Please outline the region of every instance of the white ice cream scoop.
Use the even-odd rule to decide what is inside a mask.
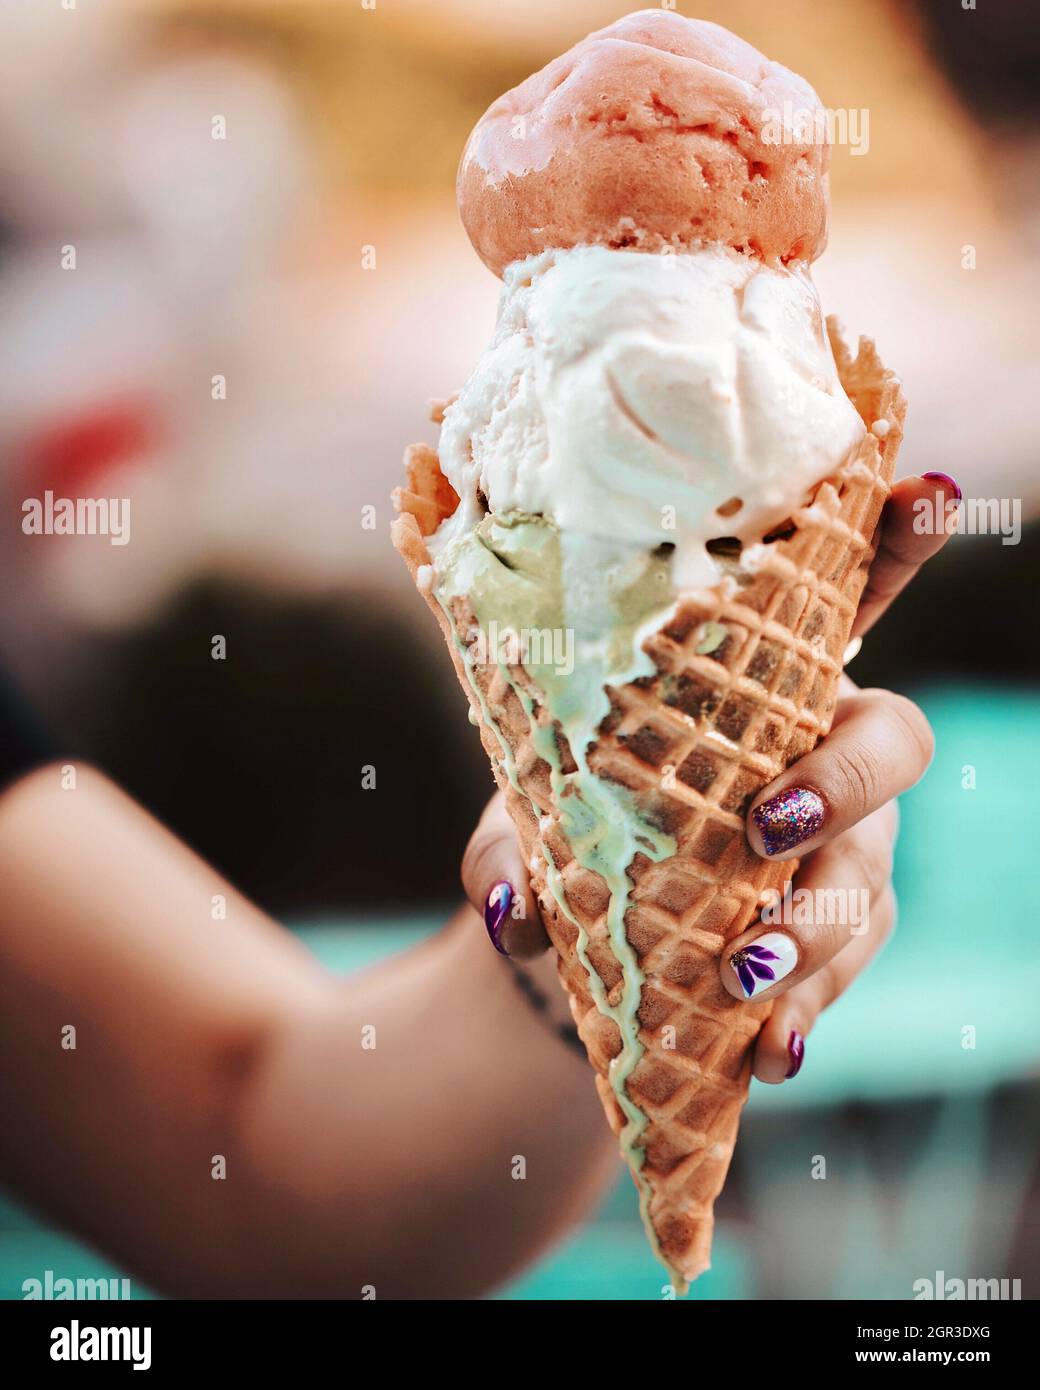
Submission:
[[[705,543],[727,535],[754,543],[802,504],[811,488],[836,469],[864,429],[840,384],[808,269],[783,269],[714,245],[691,253],[649,254],[591,246],[545,253],[507,268],[494,338],[444,420],[439,449],[441,467],[462,501],[433,546],[469,530],[484,511],[538,513],[554,520],[561,532],[616,539],[650,547],[674,544],[673,580],[679,588],[714,582],[720,575]]]

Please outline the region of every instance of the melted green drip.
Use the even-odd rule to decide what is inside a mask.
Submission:
[[[675,840],[646,822],[629,790],[596,774],[589,766],[586,753],[611,705],[606,690],[653,672],[653,665],[641,648],[646,633],[660,626],[673,601],[667,560],[605,542],[583,542],[570,554],[551,524],[538,518],[490,516],[440,558],[435,593],[445,612],[484,718],[503,749],[503,763],[511,785],[523,794],[510,747],[491,712],[475,674],[472,656],[456,629],[449,599],[465,596],[486,636],[493,622],[505,630],[572,628],[574,648],[573,670],[563,674],[543,659],[524,666],[539,688],[549,719],[540,721],[534,700],[502,660],[496,664],[525,709],[535,749],[548,765],[557,815],[578,864],[600,875],[608,887],[607,933],[622,976],[620,998],[613,1005],[588,955],[589,935],[567,905],[562,876],[543,841],[547,884],[556,904],[577,929],[577,954],[587,974],[595,1006],[618,1026],[622,1047],[610,1066],[609,1081],[626,1121],[619,1144],[636,1182],[642,1219],[653,1249],[683,1292],[686,1283],[663,1257],[649,1214],[650,1188],[642,1174],[647,1116],[628,1095],[627,1082],[644,1053],[638,1016],[645,978],[624,930],[632,886],[627,870],[638,852],[658,862],[675,854]],[[568,741],[576,770],[564,773],[556,732],[557,723]]]

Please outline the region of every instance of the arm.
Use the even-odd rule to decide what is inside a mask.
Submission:
[[[505,1278],[584,1212],[615,1169],[614,1148],[586,1069],[520,995],[505,963],[486,947],[469,908],[424,945],[354,979],[339,981],[98,772],[80,768],[76,790],[63,790],[53,765],[24,776],[0,796],[0,1095],[5,1121],[0,1139],[0,1178],[164,1291],[182,1295],[359,1297],[366,1284],[382,1296],[476,1295]],[[215,893],[226,896],[226,920],[210,915]],[[513,1156],[526,1159],[526,1180],[512,1178]],[[212,1177],[214,1155],[226,1158],[226,1179]],[[362,1048],[364,1027],[375,1027],[375,1049]],[[557,991],[546,960],[543,988]]]

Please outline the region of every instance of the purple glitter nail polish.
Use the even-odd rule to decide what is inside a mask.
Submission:
[[[920,475],[925,479],[937,481],[946,484],[954,491],[957,503],[961,501],[963,496],[960,486],[954,478],[944,472],[938,471],[931,471]]]
[[[785,1079],[791,1079],[798,1075],[804,1060],[805,1050],[805,1041],[803,1035],[797,1030],[792,1030],[789,1037],[787,1048],[790,1060],[789,1066],[785,1074]]]
[[[817,792],[810,789],[794,787],[785,790],[753,810],[753,819],[762,836],[766,854],[771,856],[786,852],[807,840],[818,832],[823,822],[825,810],[824,802]]]
[[[514,897],[514,889],[508,881],[502,880],[495,884],[489,892],[484,908],[483,915],[485,926],[492,944],[499,953],[508,955],[500,939],[503,927],[508,917]]]

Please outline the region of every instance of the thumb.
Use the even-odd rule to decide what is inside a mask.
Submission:
[[[507,812],[503,795],[499,791],[489,802],[465,851],[461,873],[463,887],[470,902],[482,916],[491,941],[500,952],[515,959],[532,958],[542,953],[549,945],[532,891],[515,828]]]

